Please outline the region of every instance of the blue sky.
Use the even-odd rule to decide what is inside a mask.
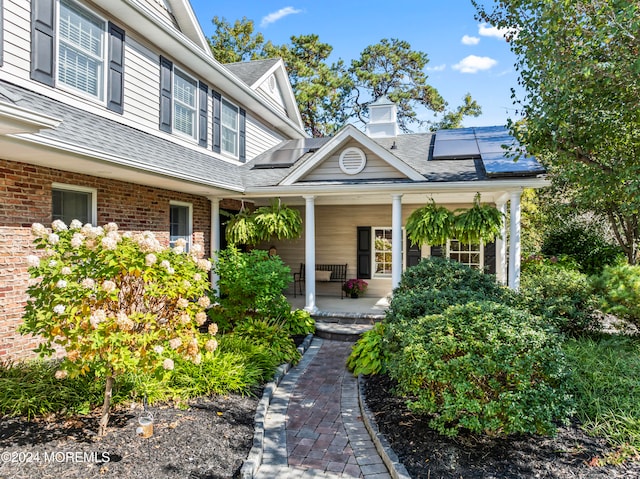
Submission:
[[[211,20],[216,15],[232,22],[243,17],[253,20],[258,31],[262,32],[266,39],[278,44],[287,43],[291,36],[314,33],[319,35],[320,40],[333,46],[332,61],[341,58],[348,63],[359,55],[364,48],[385,38],[396,38],[408,41],[413,49],[427,53],[429,60],[427,67],[428,83],[435,87],[452,108],[459,105],[467,91],[482,106],[483,114],[477,118],[466,118],[464,126],[487,126],[505,124],[507,117],[515,118],[515,108],[511,99],[511,88],[517,88],[517,75],[514,69],[515,58],[501,34],[495,29],[474,19],[475,10],[469,0],[399,0],[388,2],[349,0],[290,0],[276,1],[254,0],[190,0],[206,36],[210,36],[215,32]],[[433,121],[433,113],[423,112],[420,118]]]

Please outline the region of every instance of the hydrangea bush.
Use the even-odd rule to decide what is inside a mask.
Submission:
[[[62,349],[64,356],[56,375],[60,379],[86,374],[90,371],[106,380],[103,413],[100,423],[100,436],[106,433],[112,388],[117,375],[130,371],[173,370],[174,363],[170,356],[179,355],[199,365],[204,355],[216,349],[216,325],[212,323],[204,334],[200,330],[207,320],[206,310],[210,304],[209,260],[202,258],[200,245],[193,245],[187,254],[184,241],[178,240],[174,248],[164,248],[151,232],[136,234],[119,232],[115,222],[99,228],[75,220],[68,226],[60,220],[55,220],[50,231],[39,223],[32,226],[35,247],[42,254],[27,257],[31,279],[21,333],[38,335],[43,341],[36,350],[42,356],[49,356]]]

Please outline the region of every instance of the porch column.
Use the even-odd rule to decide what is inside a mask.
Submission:
[[[500,232],[500,238],[496,238],[496,278],[501,284],[505,285],[507,281],[507,253],[506,249],[507,239],[506,221],[507,207],[506,201],[497,202],[496,206],[502,216],[502,222]]]
[[[220,235],[220,198],[214,197],[209,199],[211,203],[210,236],[210,256],[215,262],[221,246]],[[211,282],[212,290],[216,291],[219,278],[213,271],[211,274]]]
[[[392,289],[395,289],[399,284],[401,280],[402,270],[402,216],[402,194],[393,194],[392,197]]]
[[[315,304],[316,294],[315,269],[316,262],[315,257],[315,196],[310,195],[308,196],[303,196],[305,200],[305,293],[306,301],[304,309],[312,313],[317,311],[316,302]]]
[[[510,199],[510,233],[509,256],[509,272],[508,277],[509,288],[518,291],[520,283],[520,273],[521,265],[520,261],[521,251],[521,246],[520,242],[521,238],[521,213],[520,206],[521,190],[511,192]]]

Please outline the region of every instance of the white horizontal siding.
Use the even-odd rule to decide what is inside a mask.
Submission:
[[[149,8],[151,10],[159,16],[163,18],[168,22],[172,24],[178,28],[178,27],[173,16],[165,4],[162,0],[142,0]]]
[[[276,81],[276,88],[274,92],[271,92],[268,86],[269,79],[267,79],[257,88],[256,92],[258,93],[280,112],[285,115],[286,113],[285,103],[280,90],[278,83]]]
[[[135,39],[127,34],[125,49],[125,88],[124,92],[125,98],[124,115],[126,119],[149,128],[158,128],[159,118],[159,55],[153,52]]]
[[[30,2],[26,1],[4,0],[4,7],[3,11],[4,21],[4,29],[3,33],[4,37],[4,61],[3,70],[10,72],[18,77],[25,78],[29,78],[30,70]]]
[[[246,150],[247,162],[281,142],[284,138],[276,132],[268,128],[247,112],[246,123]]]

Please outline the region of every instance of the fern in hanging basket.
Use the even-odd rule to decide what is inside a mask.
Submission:
[[[257,243],[260,239],[260,234],[257,226],[251,213],[243,207],[241,211],[234,215],[229,215],[230,219],[226,223],[225,237],[228,243],[234,245],[246,244],[253,245]]]
[[[474,198],[474,204],[470,209],[462,210],[455,218],[455,222],[454,226],[456,239],[465,244],[479,244],[481,240],[487,243],[494,241],[496,237],[500,238],[503,219],[503,215],[498,209],[488,204],[480,205],[480,195],[478,192]]]
[[[295,239],[300,237],[302,232],[302,220],[299,211],[282,204],[280,199],[274,199],[269,206],[264,206],[255,210],[253,218],[260,234],[260,239],[267,240],[274,238],[281,239]]]
[[[416,245],[421,245],[425,244],[434,245],[440,245],[446,243],[447,240],[453,236],[454,230],[454,215],[451,211],[444,207],[435,205],[435,201],[431,200],[431,203],[414,211],[408,218],[405,226],[407,234],[412,243]]]

